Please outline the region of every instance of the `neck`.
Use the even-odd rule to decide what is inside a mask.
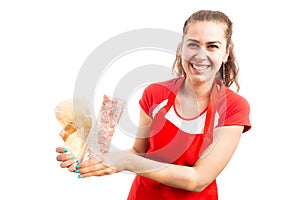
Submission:
[[[211,89],[213,84],[213,82],[205,83],[196,84],[192,83],[187,79],[186,79],[183,85],[182,90],[183,94],[189,96],[194,96],[198,100],[208,99],[210,94]]]

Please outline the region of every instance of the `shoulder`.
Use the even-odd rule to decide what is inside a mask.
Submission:
[[[250,106],[248,101],[242,96],[236,93],[228,88],[224,86],[223,87],[223,91],[219,97],[218,107],[218,111],[221,116],[222,120],[222,124],[226,126],[231,125],[243,125],[244,127],[244,132],[248,131],[251,127],[250,120],[249,121],[250,110]]]
[[[152,83],[147,86],[144,90],[143,94],[139,102],[142,109],[150,116],[153,110],[159,105],[167,100],[172,94],[176,94],[177,91],[181,84],[182,80],[182,78],[174,78],[169,80],[161,82]]]
[[[247,100],[242,96],[233,91],[226,87],[225,88],[225,92],[227,104],[229,108],[241,107],[250,108],[250,106]]]

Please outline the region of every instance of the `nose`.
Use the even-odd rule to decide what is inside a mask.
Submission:
[[[202,60],[207,58],[207,55],[206,50],[201,47],[200,47],[197,52],[195,56],[195,58],[200,59]]]

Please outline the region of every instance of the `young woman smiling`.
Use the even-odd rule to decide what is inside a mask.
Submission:
[[[145,89],[140,101],[140,115],[139,126],[136,140],[131,150],[107,153],[100,159],[91,158],[77,165],[75,161],[68,154],[64,153],[62,147],[57,148],[58,155],[57,160],[61,162],[61,167],[80,173],[79,177],[102,176],[125,170],[131,171],[137,174],[128,196],[128,200],[158,200],[162,199],[207,200],[214,200],[218,199],[216,179],[229,162],[237,147],[242,133],[248,131],[251,127],[249,119],[250,108],[247,101],[229,88],[234,82],[239,90],[237,79],[238,71],[233,51],[232,34],[232,24],[228,17],[220,11],[201,10],[192,14],[184,24],[182,40],[178,47],[173,69],[177,73],[178,77],[158,83],[151,84]]]

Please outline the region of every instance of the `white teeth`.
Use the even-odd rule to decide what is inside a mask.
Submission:
[[[209,67],[209,65],[203,65],[191,64],[192,67],[197,70],[203,70]]]

